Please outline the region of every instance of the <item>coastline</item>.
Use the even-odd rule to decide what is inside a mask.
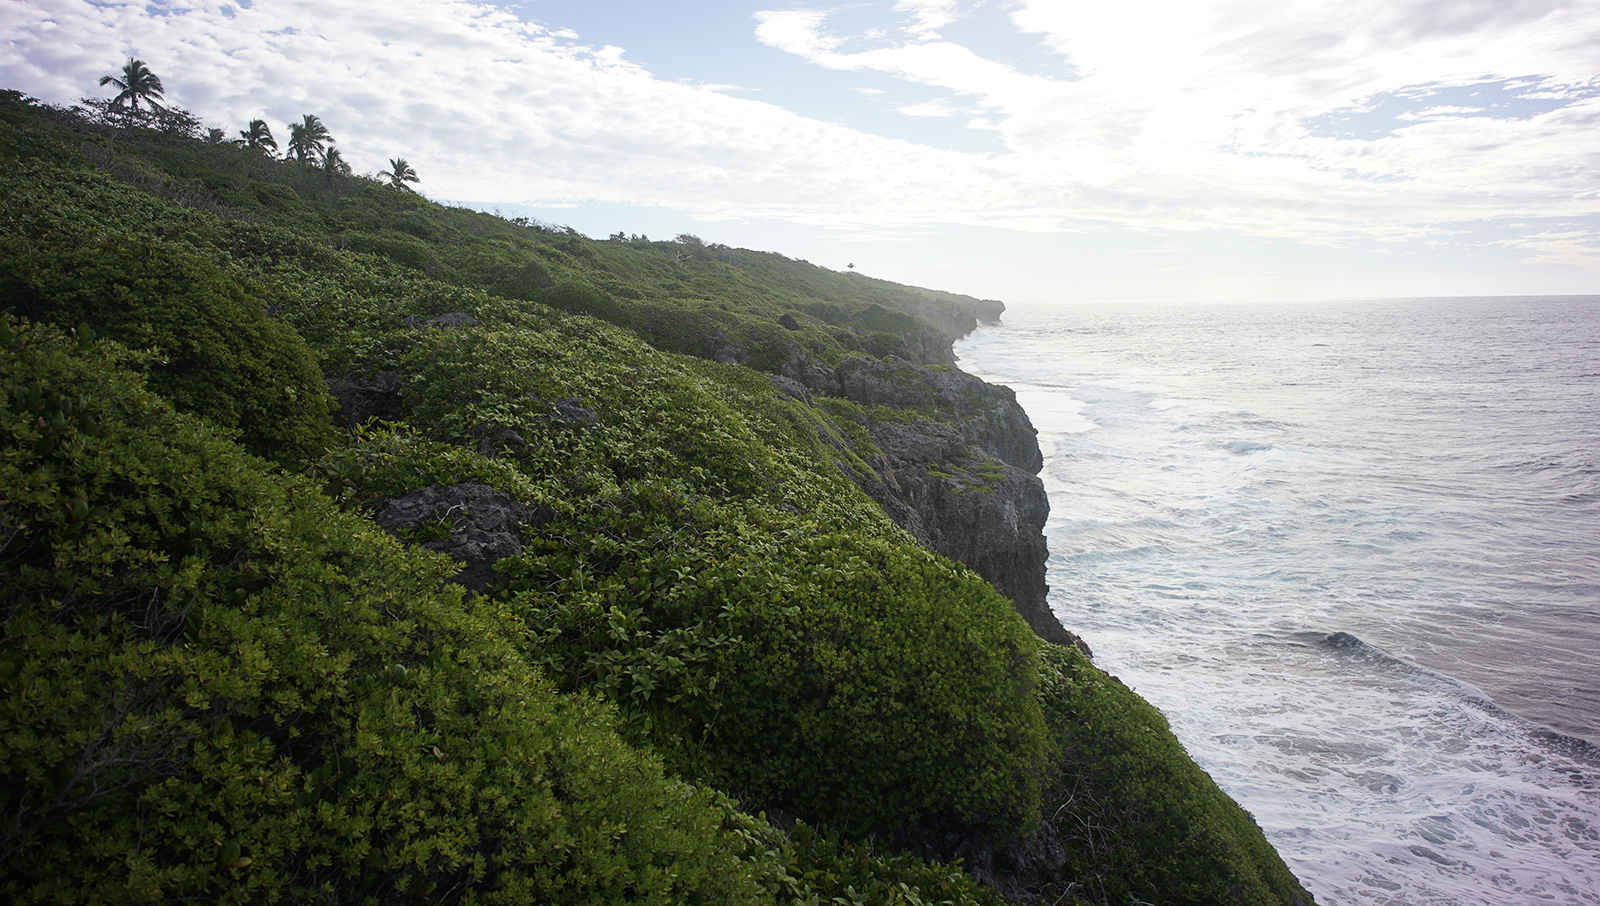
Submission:
[[[1282,360],[1304,365],[1320,356],[1356,354],[1356,340],[1334,332],[1340,307],[1257,306],[1226,324],[1232,343],[1220,350],[1179,331],[1191,324],[1211,325],[1228,306],[1064,307],[1059,322],[1014,309],[1005,326],[956,346],[963,365],[1012,383],[1047,437],[1045,481],[1051,497],[1052,605],[1096,648],[1097,661],[1162,709],[1187,748],[1257,819],[1309,888],[1330,903],[1463,902],[1538,896],[1569,904],[1592,904],[1585,873],[1566,854],[1588,852],[1584,828],[1600,828],[1600,764],[1590,743],[1508,713],[1483,692],[1414,656],[1450,657],[1439,637],[1407,633],[1412,649],[1384,640],[1426,618],[1477,621],[1479,609],[1440,610],[1461,598],[1461,574],[1436,580],[1439,604],[1399,586],[1386,551],[1406,554],[1406,544],[1449,552],[1461,533],[1429,531],[1417,521],[1436,510],[1422,506],[1346,512],[1338,500],[1384,497],[1339,489],[1340,476],[1367,475],[1356,452],[1326,450],[1341,417],[1312,409],[1306,392],[1319,386],[1302,375],[1283,377],[1252,332],[1279,310],[1287,332]],[[1330,385],[1318,399],[1348,400],[1366,431],[1379,431],[1374,405],[1405,397]],[[1519,470],[1511,452],[1493,480],[1529,483],[1585,480],[1551,453],[1545,470]],[[1523,633],[1516,644],[1498,642],[1493,631],[1457,630],[1454,645],[1477,644],[1514,659],[1540,636],[1502,617]],[[1504,502],[1479,480],[1451,492],[1491,497],[1501,525],[1512,524]],[[1294,382],[1294,410],[1269,408],[1271,388]],[[1344,539],[1344,553],[1291,548],[1290,541]],[[1394,301],[1351,304],[1366,325]],[[1212,356],[1222,376],[1200,387],[1192,375],[1206,373],[1203,355]],[[1542,498],[1547,506],[1584,505],[1569,492]],[[1506,438],[1544,435],[1512,420]],[[1429,323],[1454,330],[1428,299]],[[1241,387],[1240,362],[1262,369]],[[1490,300],[1476,300],[1456,315],[1463,320]],[[1361,578],[1380,562],[1384,584]],[[1098,348],[1092,340],[1101,328],[1116,340]],[[1406,606],[1397,613],[1371,609],[1384,601]],[[1377,475],[1393,472],[1408,461],[1396,456]],[[1538,356],[1517,358],[1536,377]],[[1222,395],[1228,389],[1250,391],[1246,402]],[[1540,607],[1552,619],[1579,610]],[[1407,342],[1407,335],[1391,330],[1381,342]],[[1545,352],[1580,370],[1582,359]],[[1161,327],[1140,345],[1143,324]]]

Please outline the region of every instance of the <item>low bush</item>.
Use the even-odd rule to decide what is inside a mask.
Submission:
[[[1149,902],[1206,906],[1309,904],[1310,900],[1248,813],[1229,798],[1183,749],[1160,712],[1117,680],[1092,665],[1077,648],[1043,644],[1040,695],[1046,721],[1061,753],[1044,801],[1049,828],[1067,853],[1068,865],[1055,893],[1089,903]]]
[[[633,716],[635,729],[680,772],[734,793],[750,808],[778,809],[858,835],[922,828],[1008,840],[1035,824],[1047,751],[1033,691],[1033,639],[1009,605],[982,581],[906,544],[824,532],[804,522],[756,527],[730,512],[640,485],[633,502],[608,508],[603,540],[563,552],[558,538],[578,534],[572,521],[550,525],[514,572],[523,591],[516,604],[531,628],[532,654],[570,688],[600,690]]]
[[[258,455],[296,461],[319,454],[331,439],[330,398],[311,350],[296,332],[266,314],[264,302],[247,292],[239,281],[205,260],[162,241],[95,238],[84,241],[0,235],[0,308],[69,328],[82,323],[129,346],[156,352],[145,364],[152,388],[181,408],[200,415],[220,427],[237,430],[245,447]]]
[[[202,901],[475,902],[683,903],[764,901],[777,866],[720,796],[665,777],[657,760],[626,745],[613,731],[609,708],[588,697],[556,694],[517,650],[518,626],[494,603],[439,588],[452,564],[402,547],[297,481],[274,477],[230,443],[147,392],[113,343],[88,344],[6,317],[0,320],[0,803],[0,898],[12,903]]]
[[[352,251],[377,255],[408,268],[426,273],[431,272],[440,266],[441,261],[434,249],[427,244],[407,236],[377,233],[349,233],[340,235],[335,241],[342,247]]]
[[[524,499],[549,511],[549,521],[525,533],[525,553],[500,568],[512,581],[496,593],[512,603],[529,628],[529,655],[552,671],[564,689],[604,693],[631,716],[634,740],[660,749],[671,769],[739,796],[751,808],[772,807],[855,834],[933,825],[1006,839],[1035,823],[1046,745],[1034,689],[1034,638],[1008,602],[972,573],[916,546],[832,466],[811,422],[778,418],[787,408],[763,377],[711,379],[726,367],[668,357],[609,325],[578,317],[514,329],[519,316],[491,305],[479,309],[479,327],[426,332],[398,350],[377,346],[374,357],[398,354],[408,418],[431,427],[432,441],[459,444],[514,431],[520,442],[499,448],[496,461],[525,475]],[[573,420],[551,403],[578,399],[588,415]]]
[[[756,804],[819,817],[848,835],[891,834],[914,826],[947,833],[981,834],[1001,843],[1031,830],[1038,820],[1039,786],[1047,755],[1042,722],[1033,694],[1036,672],[1034,637],[1008,603],[978,577],[905,542],[874,539],[800,523],[767,539],[741,538],[744,551],[699,574],[709,595],[729,607],[726,631],[734,640],[709,656],[720,692],[714,699],[692,698],[685,708],[703,742],[704,776]]]

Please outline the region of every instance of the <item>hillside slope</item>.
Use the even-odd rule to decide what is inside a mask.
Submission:
[[[590,240],[565,230],[436,206],[410,192],[205,141],[181,121],[165,131],[37,105],[13,93],[0,99],[0,309],[5,307],[0,552],[5,634],[0,643],[4,889],[13,902],[54,902],[81,888],[109,901],[172,898],[616,902],[993,900],[1221,903],[1310,902],[1251,821],[1183,753],[1156,713],[1087,663],[1043,607],[1037,444],[1013,397],[949,368],[949,339],[998,305],[828,271],[778,256],[679,241]],[[967,866],[933,867],[896,850]]]

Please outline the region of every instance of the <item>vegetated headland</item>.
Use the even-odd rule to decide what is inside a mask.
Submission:
[[[1044,499],[1035,433],[1012,394],[955,370],[949,344],[1003,306],[684,237],[588,239],[568,229],[437,205],[406,187],[417,173],[399,159],[386,179],[354,175],[316,147],[278,160],[253,124],[235,144],[180,110],[104,102],[62,109],[7,91],[0,99],[0,899],[17,904],[78,902],[1310,904],[1309,897],[1249,817],[1186,756],[1159,713],[1097,667],[1044,605]]]

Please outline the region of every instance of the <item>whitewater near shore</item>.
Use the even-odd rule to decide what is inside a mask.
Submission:
[[[1253,814],[1319,902],[1330,904],[1600,903],[1600,645],[1600,565],[1591,536],[1600,519],[1600,297],[1431,299],[1266,304],[1018,306],[956,346],[962,369],[1013,387],[1039,430],[1049,496],[1050,604],[1063,623],[1089,641],[1099,663],[1163,710],[1190,753]]]

